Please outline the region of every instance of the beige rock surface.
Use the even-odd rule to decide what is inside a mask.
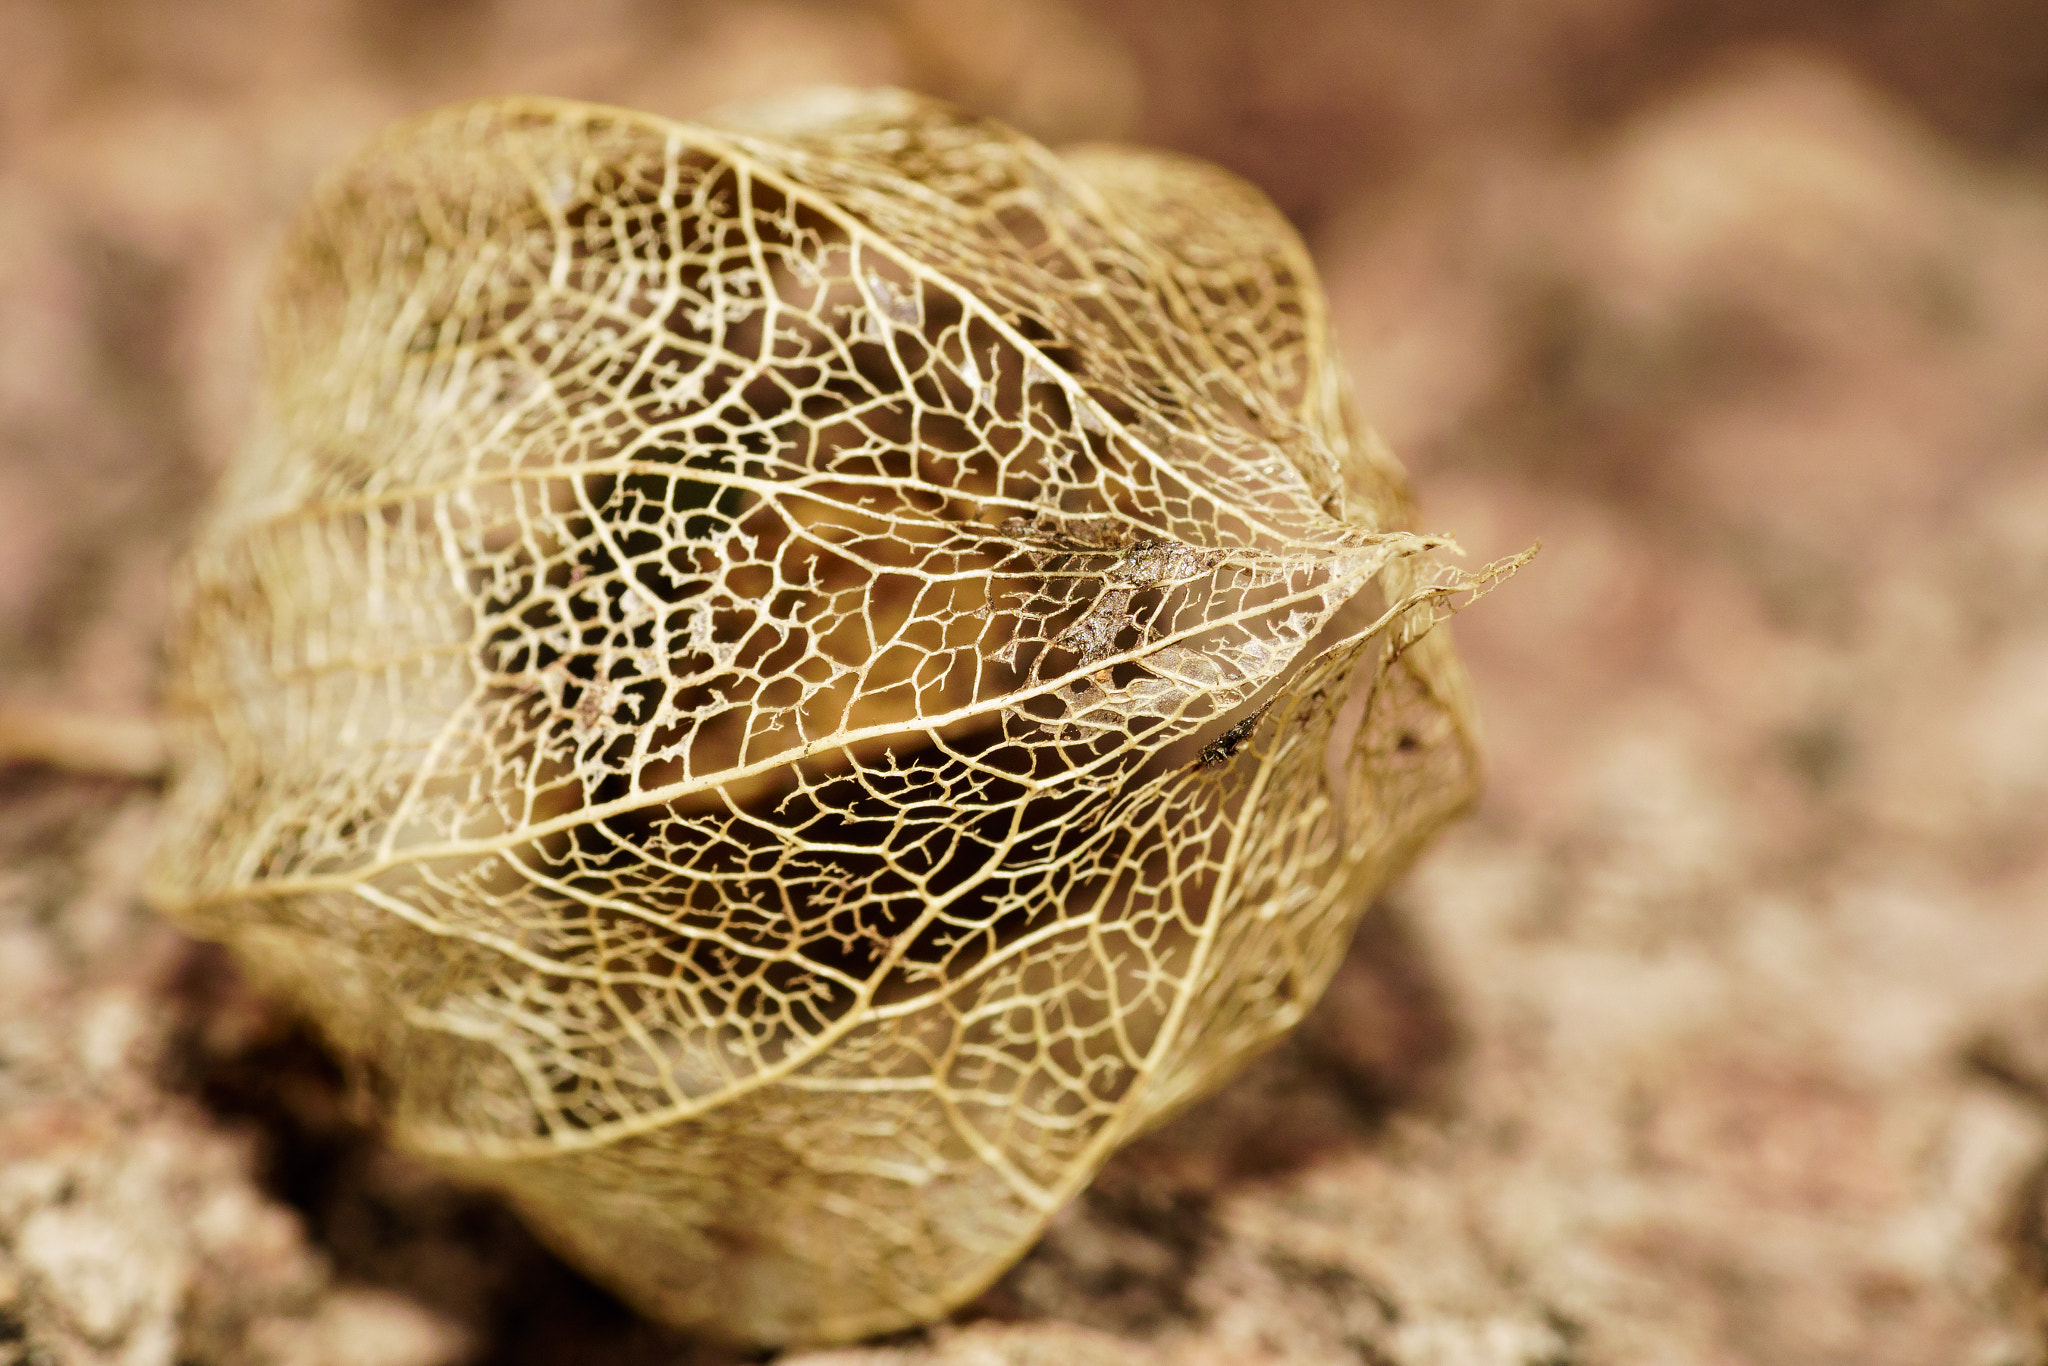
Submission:
[[[790,1362],[1785,1363],[2038,1363],[2048,1272],[2048,295],[2043,28],[2026,3],[1894,8],[1867,24],[1839,5],[1610,0],[1471,7],[1207,4],[1002,7],[999,44],[942,5],[389,3],[46,4],[0,10],[0,691],[125,717],[151,705],[164,573],[248,407],[254,297],[270,245],[316,173],[389,118],[452,97],[521,88],[687,112],[792,80],[902,81],[976,100],[1048,137],[1131,136],[1227,160],[1299,213],[1321,260],[1364,404],[1412,468],[1431,524],[1458,527],[1475,560],[1544,539],[1538,564],[1457,624],[1493,747],[1487,802],[1378,910],[1311,1024],[1230,1088],[1118,1159],[1043,1245],[960,1321],[925,1334]],[[18,767],[0,774],[0,1363],[715,1362],[717,1355],[649,1329],[563,1268],[490,1202],[449,1187],[375,1145],[336,1066],[225,967],[133,904],[156,801],[149,786]]]

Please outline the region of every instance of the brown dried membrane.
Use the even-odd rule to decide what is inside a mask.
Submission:
[[[758,1343],[852,1338],[943,1315],[1003,1271],[1117,1145],[1217,1083],[1316,999],[1367,899],[1475,790],[1472,718],[1438,618],[1489,581],[1438,564],[1442,540],[1413,533],[1398,468],[1350,418],[1313,274],[1299,241],[1257,192],[1212,167],[1133,150],[1051,152],[999,126],[900,93],[825,92],[704,127],[560,101],[489,100],[403,124],[329,181],[285,250],[270,307],[267,413],[189,563],[174,641],[175,830],[154,876],[154,899],[300,1003],[373,1078],[397,1142],[502,1190],[553,1243],[654,1317]]]

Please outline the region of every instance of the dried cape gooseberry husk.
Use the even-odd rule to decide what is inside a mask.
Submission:
[[[1055,154],[1006,128],[906,94],[825,91],[700,126],[563,101],[493,100],[431,114],[392,131],[329,180],[284,250],[270,304],[265,412],[189,562],[173,637],[170,705],[180,769],[152,898],[301,1006],[369,1077],[397,1143],[501,1191],[551,1243],[649,1314],[714,1336],[765,1343],[846,1339],[937,1317],[988,1285],[1121,1143],[1219,1082],[1316,1000],[1367,900],[1476,789],[1472,715],[1439,619],[1510,566],[1469,577],[1438,562],[1446,541],[1414,532],[1399,468],[1350,416],[1317,282],[1299,240],[1258,192],[1211,166],[1107,146]]]

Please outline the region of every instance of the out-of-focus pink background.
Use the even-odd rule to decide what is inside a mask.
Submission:
[[[1118,1159],[1036,1253],[954,1326],[822,1362],[1975,1363],[2039,1363],[2048,1268],[2048,998],[2048,10],[2036,0],[847,0],[584,0],[16,0],[0,4],[0,694],[119,715],[151,706],[166,572],[252,407],[256,302],[268,253],[316,175],[392,118],[465,95],[543,91],[678,114],[814,82],[903,84],[968,103],[1052,142],[1131,139],[1215,158],[1264,187],[1299,224],[1319,260],[1364,409],[1413,470],[1425,518],[1482,560],[1542,538],[1540,560],[1457,622],[1492,746],[1489,796],[1372,915],[1330,998],[1299,1037],[1214,1100]],[[148,786],[17,769],[0,774],[0,1363],[627,1363],[726,1359],[645,1326],[530,1243],[504,1212],[383,1151],[349,1108],[332,1062],[226,967],[133,904],[156,797]]]

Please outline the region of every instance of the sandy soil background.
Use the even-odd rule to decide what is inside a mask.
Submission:
[[[682,114],[814,81],[907,84],[977,105],[1051,141],[1127,137],[1218,158],[1271,191],[1317,250],[1366,410],[1413,468],[1427,518],[1483,559],[1543,538],[1541,560],[1457,623],[1493,744],[1490,795],[1379,907],[1313,1022],[1219,1096],[1118,1158],[1038,1250],[958,1322],[874,1347],[785,1357],[791,1363],[1363,1363],[1368,1366],[1708,1363],[2019,1366],[2044,1360],[2048,1193],[2048,14],[2036,0],[1106,0],[873,0],[869,3],[474,0],[0,0],[0,694],[121,718],[150,708],[167,569],[250,411],[255,301],[268,251],[315,175],[392,117],[466,94],[549,91]],[[503,1210],[378,1147],[321,1050],[212,952],[154,921],[132,898],[157,799],[146,782],[0,770],[0,1365],[425,1366],[729,1361],[643,1324],[539,1248]]]

